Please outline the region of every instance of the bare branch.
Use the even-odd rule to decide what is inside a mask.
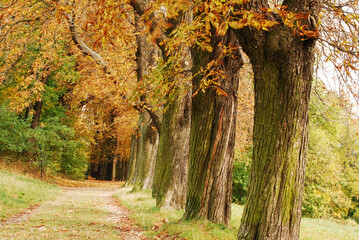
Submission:
[[[358,58],[359,56],[359,52],[357,51],[355,51],[347,50],[338,45],[335,44],[331,42],[319,37],[318,39],[321,41],[322,41],[339,50],[339,51],[351,54],[353,56]]]

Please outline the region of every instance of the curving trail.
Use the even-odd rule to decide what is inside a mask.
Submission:
[[[28,210],[23,213],[13,217],[0,225],[0,239],[113,239],[136,240],[147,239],[143,233],[128,217],[130,211],[121,206],[117,200],[113,197],[117,189],[103,188],[63,188],[63,193],[54,200],[40,204],[41,205]]]

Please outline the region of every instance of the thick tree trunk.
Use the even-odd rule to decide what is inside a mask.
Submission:
[[[158,207],[179,209],[183,209],[186,201],[187,183],[187,167],[189,154],[190,136],[191,95],[189,91],[183,98],[178,97],[171,102],[165,107],[166,111],[163,116],[159,145],[156,164],[154,181],[152,190]]]
[[[139,127],[140,131],[138,151],[138,155],[136,159],[134,174],[132,181],[136,188],[142,189],[151,188],[153,182],[154,170],[157,153],[158,145],[158,134],[150,117],[145,111],[140,113]]]
[[[245,29],[238,32],[238,36],[245,51],[248,55],[253,65],[255,93],[255,108],[253,146],[253,158],[247,199],[239,231],[238,238],[251,240],[256,239],[299,239],[299,233],[301,217],[301,208],[304,179],[308,132],[308,108],[310,96],[314,59],[314,48],[315,42],[312,38],[303,40],[298,36],[293,36],[293,30],[284,26],[278,26],[267,32],[258,32]],[[297,6],[295,10],[303,8],[296,2]],[[303,5],[310,1],[302,1]]]
[[[184,209],[186,200],[188,173],[188,163],[190,144],[190,132],[192,104],[192,90],[189,84],[188,89],[175,88],[176,94],[174,99],[166,104],[162,120],[159,146],[156,163],[154,182],[152,189],[152,194],[156,199],[156,203],[157,207],[161,208]],[[182,74],[176,74],[174,81],[186,79],[190,80],[192,68],[192,57],[189,47],[184,46],[177,50],[181,55]],[[187,23],[192,22],[193,16],[191,12],[185,12],[178,18],[178,23],[183,21]]]
[[[239,70],[243,64],[238,47],[237,49],[236,56],[228,56],[222,59],[223,64],[222,69],[226,78],[219,80],[220,87],[229,96],[219,95],[214,89],[207,89],[204,94],[201,90],[193,99],[190,157],[187,200],[184,219],[189,219],[201,217],[220,223],[228,224],[231,214],[231,210],[233,163],[235,136],[237,101],[236,93],[237,93],[239,77]],[[192,52],[194,73],[213,59],[218,59],[222,54],[222,49],[217,46],[221,41],[225,45],[239,46],[232,32],[228,32],[224,37],[213,37],[212,44],[214,48],[213,54],[196,50]],[[197,77],[194,81],[194,92],[198,89],[202,77]]]
[[[140,113],[139,123],[138,124],[139,132],[136,161],[134,167],[133,175],[130,180],[134,187],[143,189],[152,187],[155,163],[157,154],[158,144],[158,130],[157,114],[155,119],[151,118],[148,112],[142,110]],[[137,59],[137,78],[140,85],[144,85],[143,82],[145,77],[149,72],[151,68],[157,65],[157,59],[160,55],[160,50],[153,44],[147,41],[146,36],[138,35],[136,40],[137,44],[136,61]],[[138,16],[136,14],[136,27],[139,32],[143,30]],[[144,95],[139,99],[142,101],[139,105],[145,105],[146,96]],[[156,113],[150,113],[154,115]]]

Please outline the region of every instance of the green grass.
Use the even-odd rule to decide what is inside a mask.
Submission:
[[[201,239],[201,240],[210,239],[223,239],[227,240],[236,239],[239,225],[243,210],[243,206],[232,204],[232,216],[230,226],[224,226],[219,224],[215,224],[205,220],[180,221],[184,211],[178,211],[163,209],[160,210],[155,207],[155,200],[151,198],[151,191],[147,190],[132,192],[130,187],[120,189],[116,196],[126,208],[133,210],[132,218],[145,230],[150,237],[163,234],[162,232],[166,232],[172,236],[176,236],[190,240]],[[303,218],[301,226],[301,240],[316,240],[320,239],[333,240],[359,240],[359,225],[355,224],[354,221],[345,222],[316,219]]]
[[[60,189],[53,185],[43,182],[39,180],[7,172],[0,170],[0,219],[4,220],[24,210],[45,200],[52,199],[59,193]]]
[[[359,240],[359,225],[353,221],[337,221],[333,220],[333,221],[328,220],[318,219],[303,218],[301,225],[301,240],[316,240],[320,239],[333,240]]]

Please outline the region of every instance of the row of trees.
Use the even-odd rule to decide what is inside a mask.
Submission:
[[[342,38],[346,34],[357,35],[357,4],[350,2],[336,4],[317,0],[295,1],[155,1],[151,2],[141,1],[20,1],[6,1],[1,5],[2,15],[1,47],[2,53],[2,95],[19,114],[34,106],[33,122],[39,122],[48,82],[52,74],[62,86],[66,86],[63,101],[71,125],[79,135],[88,137],[92,145],[87,145],[94,164],[92,170],[102,178],[108,178],[106,172],[112,172],[111,179],[116,179],[115,165],[121,160],[121,179],[128,173],[128,181],[138,188],[152,187],[159,207],[185,208],[184,219],[203,217],[221,223],[229,224],[232,198],[233,164],[240,78],[246,52],[252,65],[254,82],[253,156],[245,208],[238,239],[298,239],[308,141],[309,103],[315,58],[315,44],[319,38],[325,53],[333,49],[337,60],[344,55],[344,62],[333,62],[350,77],[350,68],[356,68],[358,56],[356,38]],[[329,28],[327,19],[320,14],[325,9],[330,19],[347,25],[339,33]],[[67,57],[74,57],[73,73],[66,77],[69,71],[58,71],[68,63]],[[34,58],[26,58],[32,44],[38,44],[40,55]],[[138,130],[134,134],[135,110],[139,111]],[[319,30],[332,33],[325,39],[320,39]],[[130,165],[127,160],[132,132]],[[105,159],[113,163],[112,169],[105,166]],[[29,60],[28,64],[23,63],[24,58]],[[74,82],[78,73],[80,79]],[[43,126],[34,124],[34,128]]]

